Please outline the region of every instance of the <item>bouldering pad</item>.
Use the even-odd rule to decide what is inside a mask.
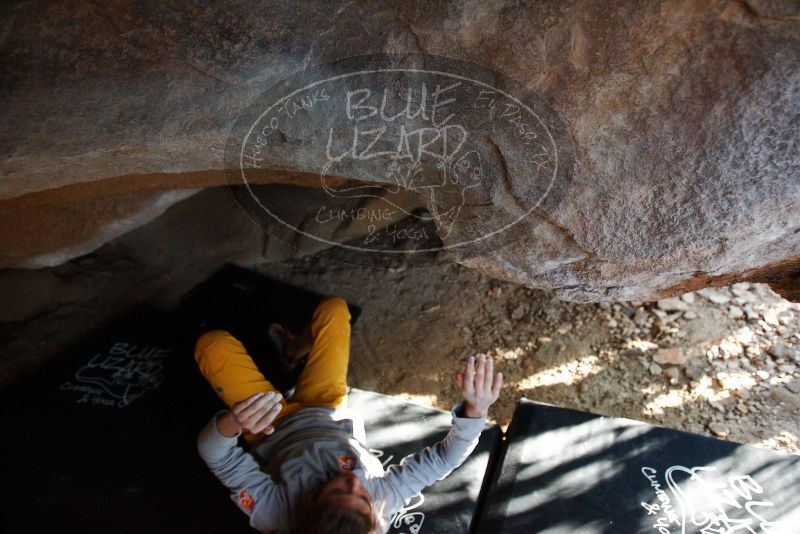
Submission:
[[[425,489],[402,510],[393,517],[390,534],[432,534],[469,533],[473,527],[473,519],[482,499],[481,488],[501,443],[502,435],[497,426],[487,425],[476,448],[463,464],[444,479]],[[425,407],[384,395],[352,388],[348,400],[349,407],[358,410],[364,417],[367,445],[380,459],[385,467],[399,463],[404,456],[416,453],[444,438],[451,426],[451,416],[449,412]]]
[[[196,451],[196,436],[217,405],[180,336],[173,317],[145,308],[124,316],[70,349],[40,370],[3,393],[2,400],[7,428],[0,446],[8,507],[0,520],[5,532],[80,531],[84,532],[209,531],[209,525],[230,525],[244,531],[249,528],[239,512],[228,505],[226,491],[219,489]]]
[[[654,426],[632,420],[602,416],[552,406],[523,399],[519,402],[507,432],[507,443],[500,468],[496,470],[487,493],[487,505],[482,512],[479,531],[496,534],[534,532],[553,534],[656,533],[798,532],[800,518],[800,457]]]

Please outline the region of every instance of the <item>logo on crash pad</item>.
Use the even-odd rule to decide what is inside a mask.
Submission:
[[[106,350],[96,352],[85,365],[74,374],[73,379],[62,384],[60,390],[82,394],[76,401],[79,404],[97,405],[113,407],[126,407],[148,391],[159,387],[164,379],[164,370],[163,359],[172,352],[171,348],[125,342],[115,342]]]

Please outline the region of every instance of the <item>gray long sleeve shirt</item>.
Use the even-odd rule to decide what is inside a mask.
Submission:
[[[444,439],[418,453],[409,455],[385,471],[379,459],[367,450],[362,417],[356,412],[346,408],[336,410],[318,407],[303,409],[282,420],[273,434],[260,440],[247,452],[237,446],[237,435],[227,438],[218,432],[216,420],[223,410],[213,416],[198,436],[198,452],[212,471],[231,492],[231,498],[249,518],[250,525],[261,532],[287,533],[291,530],[297,508],[308,493],[344,470],[352,470],[370,494],[384,532],[389,530],[391,516],[424,488],[445,477],[465,460],[476,446],[485,424],[485,418],[463,418],[463,402],[455,405],[451,411],[452,427]]]

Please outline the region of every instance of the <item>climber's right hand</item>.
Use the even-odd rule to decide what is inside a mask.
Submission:
[[[268,392],[259,392],[244,400],[234,404],[231,410],[231,416],[238,424],[243,429],[255,434],[262,432],[267,435],[272,434],[275,430],[272,424],[282,408],[281,401],[282,397],[280,393]]]
[[[482,417],[486,415],[490,406],[498,399],[503,380],[502,373],[493,374],[493,360],[484,354],[479,354],[477,358],[470,356],[468,360],[465,372],[458,372],[457,377],[458,383],[466,402],[465,413],[467,417]]]

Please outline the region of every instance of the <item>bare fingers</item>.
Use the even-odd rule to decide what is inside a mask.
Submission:
[[[252,429],[266,414],[268,414],[278,406],[280,406],[281,395],[273,392],[259,394],[253,401],[235,406],[233,410],[234,415],[240,424],[248,430]]]
[[[474,393],[475,365],[475,359],[472,355],[468,359],[465,377],[464,378],[464,383],[463,392],[466,396],[471,397]]]
[[[243,405],[238,405],[233,408],[234,414],[242,421],[249,419],[253,414],[257,412],[268,402],[274,397],[274,392],[269,392],[263,393],[264,392],[254,395],[256,397],[253,401]]]
[[[493,359],[487,356],[486,362],[485,377],[483,387],[485,391],[490,392],[494,378]]]
[[[282,409],[282,405],[278,402],[270,409],[264,412],[260,419],[257,420],[250,431],[253,433],[263,432],[268,435],[274,433],[274,428],[272,424]]]
[[[492,395],[495,400],[499,399],[499,395],[503,384],[503,374],[499,371],[496,376],[493,384],[491,388]]]
[[[475,382],[474,389],[477,394],[483,391],[485,379],[485,374],[486,358],[485,354],[479,354],[477,358],[477,362],[475,374]]]
[[[231,412],[235,415],[237,415],[252,405],[264,396],[264,392],[258,392],[244,400],[234,404],[231,408]]]

